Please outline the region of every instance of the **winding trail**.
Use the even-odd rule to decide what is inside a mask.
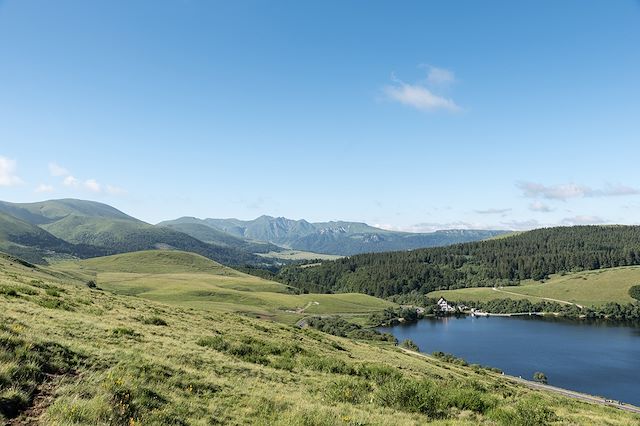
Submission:
[[[594,396],[566,389],[531,381],[518,377],[517,377],[504,374],[500,376],[505,379],[528,387],[534,389],[549,391],[567,397],[583,401],[584,402],[611,407],[637,414],[640,414],[640,407],[607,399],[606,398]],[[434,358],[430,356],[403,348],[399,348],[405,353],[427,359],[433,360]]]
[[[540,299],[559,303],[569,305],[574,305],[582,310],[583,306],[576,303],[571,302],[563,300],[556,299],[544,297],[525,294],[513,292],[502,290],[502,288],[494,287],[492,287],[492,290],[497,292],[514,295],[517,296],[531,297]]]

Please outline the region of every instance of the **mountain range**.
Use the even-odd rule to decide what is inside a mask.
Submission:
[[[339,221],[318,223],[265,216],[249,221],[233,219],[201,219],[186,217],[153,225],[140,220],[106,204],[86,200],[62,199],[30,203],[15,203],[0,201],[0,250],[35,263],[45,263],[52,258],[76,257],[84,258],[151,249],[175,249],[193,252],[227,265],[269,266],[281,261],[258,255],[290,249],[316,253],[339,255],[351,255],[360,253],[405,250],[487,239],[500,234],[505,231],[455,230],[421,234],[388,231],[370,226],[364,223]]]
[[[312,223],[305,220],[294,220],[281,217],[273,217],[264,215],[252,220],[246,221],[235,219],[199,219],[191,217],[184,217],[171,221],[162,222],[158,225],[172,227],[206,241],[203,233],[211,229],[245,240],[268,242],[286,248],[317,253],[347,256],[361,253],[395,251],[431,247],[487,239],[504,233],[504,231],[480,230],[445,230],[428,233],[413,233],[390,231],[370,226],[365,223],[338,221]]]

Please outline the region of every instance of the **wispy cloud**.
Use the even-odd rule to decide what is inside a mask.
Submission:
[[[475,210],[476,213],[484,215],[493,215],[504,214],[509,212],[513,209],[509,208],[505,208],[501,209],[497,208],[488,208],[490,209],[482,210]]]
[[[537,212],[545,212],[543,213],[551,212],[554,210],[553,209],[547,205],[540,201],[536,200],[529,205],[529,210]]]
[[[563,184],[548,186],[539,183],[529,182],[519,182],[515,185],[522,191],[524,196],[532,198],[541,198],[565,201],[572,198],[597,197],[606,197],[635,195],[640,194],[640,189],[622,185],[608,185],[601,189],[597,189],[586,186],[573,183]]]
[[[51,176],[56,177],[61,177],[70,175],[70,172],[65,168],[54,162],[52,162],[48,165]]]
[[[123,189],[109,184],[105,185],[102,184],[93,178],[82,180],[76,177],[66,168],[52,161],[49,165],[49,171],[52,176],[62,178],[62,184],[69,188],[84,189],[84,190],[99,194],[106,194],[114,196],[122,195],[127,192]],[[46,191],[37,191],[41,193]]]
[[[530,220],[526,220],[501,222],[501,225],[493,228],[494,229],[507,229],[517,231],[525,231],[535,229],[543,226],[539,221],[532,219],[528,219]]]
[[[564,218],[561,222],[561,224],[566,225],[572,226],[577,225],[592,225],[603,224],[608,223],[608,221],[598,216],[579,215],[574,217]]]
[[[51,185],[45,184],[41,184],[37,186],[34,191],[37,193],[49,193],[54,191],[54,187]]]
[[[456,81],[455,76],[453,72],[449,70],[432,66],[427,66],[428,70],[427,81],[432,85],[448,85],[453,83]]]
[[[495,226],[491,227],[484,224],[461,221],[455,221],[453,222],[446,222],[442,223],[432,222],[427,222],[406,226],[398,226],[387,224],[378,224],[372,225],[375,227],[388,230],[395,231],[418,233],[425,233],[434,232],[440,230],[455,230],[474,229],[478,230],[497,229]]]
[[[435,93],[434,86],[442,85],[447,82],[451,83],[455,80],[453,74],[449,71],[442,69],[431,67],[427,77],[426,82],[407,83],[399,79],[392,75],[392,84],[382,88],[387,99],[424,111],[434,111],[441,110],[451,112],[458,112],[462,109],[451,99]]]
[[[19,185],[23,183],[22,179],[16,175],[17,168],[17,164],[15,160],[0,156],[0,186],[8,187],[13,186]]]
[[[83,184],[86,189],[92,192],[98,193],[102,192],[102,186],[94,179],[88,179]]]

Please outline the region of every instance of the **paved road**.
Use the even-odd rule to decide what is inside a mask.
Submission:
[[[640,414],[640,408],[629,404],[621,403],[603,398],[565,389],[530,381],[517,377],[506,375],[502,375],[503,378],[523,385],[535,389],[543,390],[556,393],[567,397],[595,404],[609,406],[633,413]],[[416,356],[418,356],[429,359],[434,359],[431,357],[421,353],[409,350],[404,348],[400,348],[403,352]]]

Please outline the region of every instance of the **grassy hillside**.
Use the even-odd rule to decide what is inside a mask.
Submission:
[[[310,314],[364,314],[381,310],[395,305],[386,301],[362,294],[312,295],[295,295],[295,290],[285,285],[242,273],[195,254],[175,251],[146,251],[78,261],[66,262],[55,265],[56,270],[83,274],[89,279],[94,279],[101,288],[120,294],[136,296],[169,304],[197,308],[210,311],[243,312],[292,323]]]
[[[165,225],[160,225],[189,235],[204,242],[211,244],[239,249],[252,253],[264,253],[281,251],[282,249],[276,245],[264,242],[259,242],[251,241],[241,238],[232,235],[200,223],[179,222],[177,223],[168,223]]]
[[[584,306],[599,306],[609,302],[614,302],[622,304],[630,303],[634,301],[629,295],[628,290],[632,286],[640,283],[640,267],[633,266],[558,275],[554,275],[542,283],[529,280],[523,282],[518,286],[501,287],[497,291],[491,288],[473,288],[433,292],[428,295],[434,297],[444,297],[448,300],[471,300],[484,301],[502,298],[525,299],[535,302],[545,299],[551,299],[560,300]]]
[[[186,308],[88,288],[83,281],[72,278],[84,272],[65,275],[47,268],[26,266],[11,259],[0,257],[0,420],[18,416],[20,424],[33,423],[63,425],[133,425],[156,424],[189,425],[233,424],[326,425],[418,425],[432,420],[434,424],[461,425],[594,424],[623,425],[638,424],[640,418],[613,408],[591,405],[523,387],[489,371],[413,356],[381,342],[377,345],[335,337],[311,330],[258,320],[234,314]],[[194,260],[194,268],[207,267],[207,261]],[[157,254],[145,254],[152,263]]]
[[[230,246],[209,244],[182,232],[164,227],[155,226],[136,219],[108,205],[89,201],[66,199],[23,204],[0,202],[0,213],[23,224],[29,224],[32,231],[42,228],[40,239],[47,235],[46,231],[59,240],[69,243],[70,249],[61,245],[59,250],[53,249],[49,251],[65,254],[71,253],[81,258],[159,248],[172,248],[194,252],[223,263],[233,265],[263,265],[272,261],[257,256],[250,251],[253,247]],[[11,246],[1,244],[2,236],[0,234],[0,246],[17,255],[24,256],[41,263],[44,261],[38,242],[22,231],[26,235],[24,239],[36,241],[32,244],[25,244],[20,252]],[[263,249],[267,251],[277,248],[268,245]],[[13,226],[14,233],[21,230]]]

